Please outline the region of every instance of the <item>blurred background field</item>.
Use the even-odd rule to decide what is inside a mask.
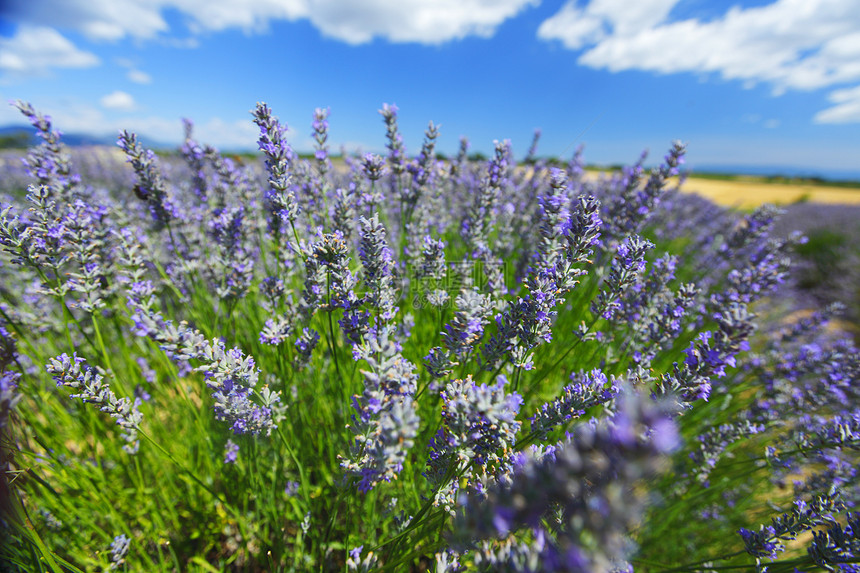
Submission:
[[[682,190],[699,194],[720,205],[745,209],[750,209],[765,203],[784,205],[809,202],[826,204],[855,205],[860,204],[860,183],[852,182],[815,182],[799,179],[786,179],[774,182],[771,178],[747,176],[703,177],[693,174],[682,184]]]
[[[682,184],[681,191],[698,194],[719,205],[744,210],[750,210],[765,203],[777,204],[783,211],[774,228],[774,236],[785,237],[797,230],[807,237],[806,243],[799,246],[794,254],[789,296],[812,308],[820,304],[839,302],[846,304],[848,312],[843,326],[854,333],[856,339],[860,333],[860,183],[784,179],[778,182],[766,177],[736,176],[698,177],[694,173]]]

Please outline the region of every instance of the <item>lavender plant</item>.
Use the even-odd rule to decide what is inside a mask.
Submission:
[[[470,158],[466,139],[451,162],[436,154],[441,132],[431,121],[417,156],[406,155],[395,105],[381,107],[387,154],[339,158],[330,153],[329,109],[315,109],[311,129],[315,154],[304,160],[291,149],[286,126],[262,102],[253,109],[262,159],[235,161],[195,138],[190,120],[179,152],[157,156],[128,131],[118,140],[129,162],[66,150],[49,118],[18,102],[43,142],[23,157],[22,169],[0,161],[6,194],[0,200],[0,536],[0,557],[11,571],[143,570],[316,571],[593,571],[852,570],[858,559],[860,354],[852,340],[831,325],[839,306],[796,316],[786,290],[792,254],[802,239],[772,234],[778,212],[769,206],[742,215],[673,189],[686,149],[678,142],[649,174],[644,157],[615,175],[588,175],[581,149],[560,162],[538,156],[538,133],[521,163],[509,141],[496,142],[490,160]]]

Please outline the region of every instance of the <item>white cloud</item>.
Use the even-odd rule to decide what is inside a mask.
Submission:
[[[50,116],[54,127],[65,133],[85,132],[100,135],[111,132],[110,126],[105,125],[104,113],[97,107],[61,95],[45,100],[30,100],[37,111]],[[11,105],[0,104],[0,125],[9,124],[22,124],[27,122],[23,115]],[[0,94],[0,98],[5,102],[9,100],[4,94]]]
[[[169,29],[161,14],[159,2],[141,2],[137,0],[38,0],[6,0],[4,8],[6,17],[15,22],[76,30],[95,40],[115,40],[129,36],[140,38],[150,38]]]
[[[100,98],[100,103],[104,108],[122,111],[130,111],[135,109],[136,105],[132,96],[126,92],[120,91],[115,91]]]
[[[193,32],[215,31],[233,28],[241,29],[248,33],[255,33],[265,31],[270,20],[293,20],[308,16],[310,0],[159,0],[162,6],[177,9],[187,16]]]
[[[127,74],[127,78],[131,81],[135,83],[142,84],[149,84],[153,81],[150,75],[140,70],[134,69],[130,69]]]
[[[150,75],[138,69],[136,64],[132,60],[125,58],[117,58],[113,61],[117,65],[128,70],[126,76],[129,81],[140,84],[148,84],[152,82],[152,79]]]
[[[472,35],[491,36],[500,24],[530,5],[537,5],[540,0],[356,0],[349,2],[338,0],[153,0],[147,3],[136,0],[42,0],[37,3],[30,0],[11,0],[8,12],[13,21],[73,29],[95,40],[114,40],[126,37],[145,39],[159,38],[170,43],[178,39],[163,37],[171,31],[161,13],[167,8],[178,11],[193,34],[235,28],[250,33],[264,32],[272,21],[307,19],[325,35],[352,44],[358,44],[381,38],[396,42],[413,42],[435,44]]]
[[[103,107],[64,95],[31,101],[37,110],[51,116],[54,127],[65,133],[83,133],[99,136],[110,136],[115,138],[121,130],[126,129],[135,132],[149,140],[170,145],[181,145],[184,135],[183,125],[180,116],[168,117],[131,112]],[[249,115],[239,114],[239,116],[225,119],[220,117],[194,118],[194,137],[201,143],[211,145],[222,150],[256,150],[259,131]],[[0,125],[13,124],[19,125],[27,122],[17,109],[10,105],[0,103]],[[303,135],[289,128],[286,135],[291,144],[297,145],[296,138]],[[0,91],[0,102],[8,102],[13,95]],[[308,139],[307,149],[313,143]]]
[[[570,49],[584,49],[578,60],[581,65],[613,71],[642,70],[665,74],[688,72],[702,74],[715,73],[728,80],[739,80],[746,88],[766,82],[777,96],[787,90],[811,90],[860,81],[860,11],[855,0],[779,0],[764,6],[749,8],[733,7],[720,18],[705,22],[697,19],[669,21],[670,11],[680,0],[641,0],[634,5],[620,0],[593,0],[582,9],[571,0],[556,14],[541,24],[537,35],[545,40],[557,40]]]
[[[827,123],[832,124],[860,122],[860,86],[851,88],[836,90],[829,95],[828,100],[836,105],[821,111],[815,115],[814,120],[817,123]]]
[[[260,129],[250,121],[246,120],[227,121],[214,117],[201,124],[195,124],[194,137],[198,142],[209,144],[221,149],[256,149]]]
[[[194,138],[202,144],[208,144],[223,150],[255,149],[259,131],[250,119],[227,120],[217,117],[212,117],[199,122],[194,121]],[[98,125],[102,133],[115,134],[124,129],[134,132],[150,140],[165,144],[180,145],[184,137],[183,125],[180,118],[175,119],[152,115],[125,115],[119,118],[108,119],[102,115],[99,122],[91,125],[89,131],[93,129],[92,125]],[[58,120],[57,125],[62,129],[62,124]]]
[[[41,75],[51,68],[84,68],[99,65],[99,60],[94,54],[80,50],[54,29],[36,26],[20,26],[13,37],[0,39],[0,70],[16,76]]]
[[[490,37],[501,23],[515,15],[528,6],[537,4],[537,0],[364,0],[360,2],[343,3],[337,0],[320,0],[312,4],[308,16],[309,20],[326,35],[353,44],[369,42],[375,37],[383,38],[393,42],[413,42],[436,44],[469,36]]]
[[[624,0],[593,0],[584,8],[577,7],[576,2],[570,1],[555,15],[542,23],[538,31],[538,37],[549,40],[558,38],[568,49],[576,49],[599,42],[614,33],[619,35],[626,36],[634,33],[641,28],[655,26],[664,20],[678,0],[640,0],[634,3]]]

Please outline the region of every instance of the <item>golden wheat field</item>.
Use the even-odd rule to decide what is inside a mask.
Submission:
[[[860,189],[856,189],[806,183],[780,183],[768,182],[755,178],[733,180],[715,180],[691,177],[682,184],[682,191],[697,193],[721,205],[745,209],[755,207],[764,203],[787,204],[804,201],[833,204],[860,204]]]

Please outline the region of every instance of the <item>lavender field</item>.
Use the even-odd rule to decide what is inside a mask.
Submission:
[[[582,149],[557,162],[538,158],[538,137],[526,154],[501,140],[488,160],[475,160],[464,138],[456,158],[437,158],[438,127],[429,123],[421,150],[405,150],[396,106],[383,105],[378,133],[388,152],[332,159],[326,109],[311,115],[314,156],[300,158],[286,139],[286,128],[262,102],[248,117],[259,127],[260,157],[228,157],[197,139],[190,121],[180,153],[157,156],[128,131],[119,135],[121,155],[99,148],[69,151],[51,120],[21,101],[17,105],[42,140],[25,154],[10,152],[0,160],[0,536],[0,571],[38,571],[568,571],[573,572],[860,571],[860,386],[860,356],[848,328],[857,321],[857,264],[850,234],[830,239],[808,224],[819,205],[734,211],[673,187],[687,149],[676,141],[656,168],[645,169],[646,157],[617,173],[585,178]]]

